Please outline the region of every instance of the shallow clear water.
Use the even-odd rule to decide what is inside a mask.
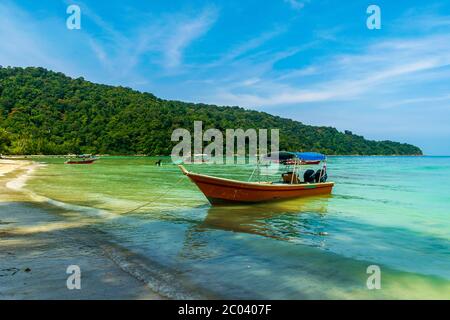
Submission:
[[[68,205],[78,205],[79,218],[96,216],[94,227],[108,234],[111,240],[158,264],[158,268],[170,273],[193,292],[201,292],[208,297],[296,299],[313,298],[450,298],[450,157],[330,157],[328,163],[329,180],[337,182],[332,195],[256,205],[224,207],[211,207],[201,192],[166,158],[167,163],[160,167],[153,166],[155,158],[141,157],[104,157],[93,165],[63,165],[63,159],[51,158],[37,160],[48,165],[36,171],[26,187],[35,193]],[[196,172],[246,180],[254,169],[250,166],[230,166],[192,165],[188,168]],[[377,265],[381,268],[382,286],[381,290],[367,290],[366,283],[368,276],[366,270],[369,265]],[[132,212],[127,212],[149,201],[149,205]]]

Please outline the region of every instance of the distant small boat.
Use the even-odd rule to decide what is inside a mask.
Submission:
[[[302,163],[300,164],[305,165],[316,165],[320,164],[320,161],[316,161],[312,160],[313,161],[302,161]]]
[[[236,180],[222,178],[190,172],[182,165],[179,166],[182,172],[193,181],[206,197],[211,204],[234,203],[252,203],[310,196],[325,194],[330,194],[334,185],[334,182],[326,182],[326,166],[316,172],[313,170],[307,170],[304,175],[304,181],[300,182],[296,169],[296,163],[293,170],[282,174],[282,181],[278,182],[247,182]],[[322,161],[313,159],[315,161]]]
[[[282,164],[289,165],[316,165],[320,164],[320,160],[303,160],[293,159],[289,159],[282,163]]]
[[[98,160],[100,158],[93,157],[90,155],[79,155],[75,158],[77,159],[70,159],[64,162],[66,164],[91,164]]]
[[[211,160],[207,154],[193,154],[195,155],[190,155],[186,156],[183,160],[183,163],[188,163],[186,164],[195,163],[206,163]]]
[[[83,160],[68,160],[64,163],[67,164],[90,164],[94,163],[94,162],[99,159],[87,159]]]

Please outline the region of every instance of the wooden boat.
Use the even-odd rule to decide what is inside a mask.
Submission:
[[[320,164],[321,161],[319,160],[305,160],[293,159],[289,159],[282,162],[282,164],[289,165],[315,165]]]
[[[70,159],[66,161],[65,160],[65,164],[91,164],[95,162],[99,158],[93,157],[90,155],[79,155],[74,159]]]
[[[306,161],[308,160],[303,160],[301,163],[301,165],[315,165],[320,164],[320,161],[316,160]]]
[[[211,204],[232,203],[252,203],[310,196],[325,194],[330,194],[334,185],[334,182],[304,183],[292,183],[250,182],[246,182],[235,180],[216,177],[190,172],[183,166],[179,165],[182,172],[194,182],[207,198]]]
[[[93,158],[95,159],[91,159],[75,160],[68,160],[64,163],[67,164],[90,164],[94,163],[94,162],[99,159]]]

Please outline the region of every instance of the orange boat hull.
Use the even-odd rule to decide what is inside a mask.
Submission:
[[[194,182],[207,198],[211,204],[232,203],[253,203],[311,196],[326,194],[330,194],[335,183],[331,182],[308,184],[275,184],[265,183],[245,182],[192,173],[181,167],[182,172],[189,177]]]

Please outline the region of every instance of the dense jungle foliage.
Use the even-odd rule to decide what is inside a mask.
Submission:
[[[280,149],[294,151],[316,151],[332,155],[422,155],[421,149],[412,145],[389,141],[370,141],[349,131],[341,132],[331,127],[318,127],[256,111],[248,110],[238,107],[228,107],[163,100],[149,93],[142,93],[128,88],[111,86],[92,83],[81,78],[73,79],[62,74],[35,67],[23,68],[0,68],[0,153],[13,154],[60,154],[77,153],[169,155],[175,142],[171,142],[172,131],[177,128],[185,128],[192,131],[194,120],[203,121],[204,129],[216,128],[224,131],[228,128],[278,128],[280,132]]]

